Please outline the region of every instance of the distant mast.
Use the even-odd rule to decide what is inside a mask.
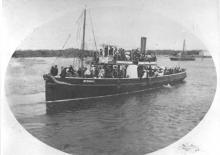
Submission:
[[[86,21],[86,8],[84,11],[84,16],[83,29],[83,35],[82,46],[81,50],[82,48],[81,61],[81,68],[83,68],[83,54],[85,50],[85,35]]]
[[[185,40],[184,38],[183,45],[183,50],[182,55],[185,51]]]

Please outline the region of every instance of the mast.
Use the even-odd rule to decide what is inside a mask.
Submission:
[[[85,35],[86,21],[86,7],[84,11],[84,16],[83,29],[83,34],[82,47],[81,61],[81,69],[83,66],[83,53],[85,49]]]

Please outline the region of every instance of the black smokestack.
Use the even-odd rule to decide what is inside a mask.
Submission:
[[[141,37],[141,53],[144,53],[145,55],[146,49],[146,42],[147,38],[145,37]]]

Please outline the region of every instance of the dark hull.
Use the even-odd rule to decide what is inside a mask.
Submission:
[[[170,57],[170,60],[175,61],[194,61],[195,59],[195,57]]]
[[[45,85],[46,93],[46,99],[47,103],[53,102],[62,102],[67,101],[80,100],[96,98],[111,96],[116,95],[131,93],[147,90],[156,88],[169,83],[174,83],[182,81],[186,76],[186,72],[182,72],[174,74],[151,78],[143,78],[141,79],[137,78],[133,79],[123,78],[114,78],[116,79],[108,78],[99,79],[87,78],[64,78],[66,79],[59,78],[55,78],[48,75],[44,76],[45,81],[46,81]]]

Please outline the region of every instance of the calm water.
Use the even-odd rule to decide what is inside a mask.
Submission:
[[[44,82],[42,75],[48,72],[51,64],[65,65],[72,63],[74,59],[58,58],[23,58],[11,59],[8,69],[6,84],[6,90],[9,103],[11,108],[19,122],[32,134],[39,139],[49,145],[69,153],[97,155],[98,154],[127,154],[125,155],[143,154],[157,150],[174,142],[183,136],[195,127],[202,119],[208,110],[212,102],[215,93],[216,83],[216,74],[212,59],[196,59],[196,61],[186,62],[172,62],[166,57],[158,57],[158,64],[164,66],[174,66],[178,65],[187,69],[187,77],[183,83],[173,86],[135,94],[109,98],[96,102],[91,102],[89,107],[84,106],[66,111],[61,111],[51,115],[46,114],[44,91]]]

